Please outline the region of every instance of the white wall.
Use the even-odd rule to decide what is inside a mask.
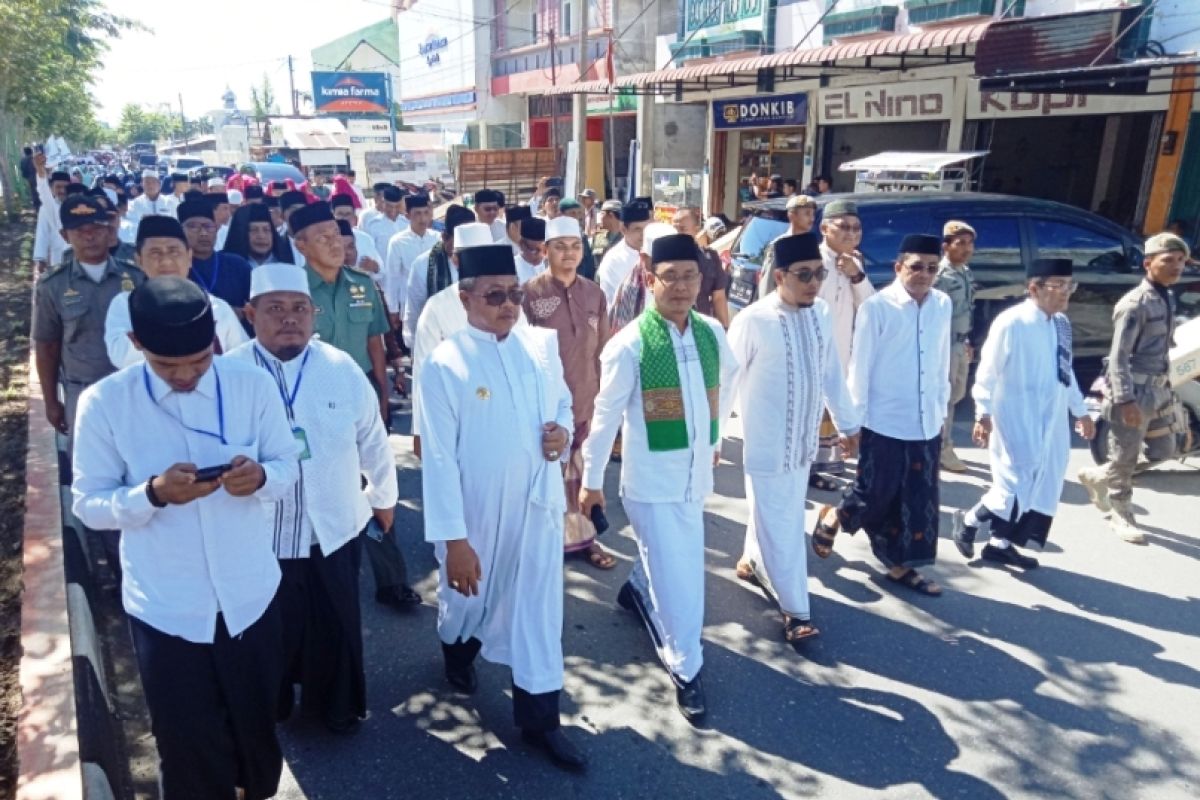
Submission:
[[[800,0],[791,4],[778,7],[776,11],[775,26],[775,51],[793,49],[802,38],[805,39],[800,49],[812,49],[823,45],[823,26],[818,23],[824,11],[824,0]]]

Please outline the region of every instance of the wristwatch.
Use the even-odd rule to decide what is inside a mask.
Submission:
[[[159,476],[155,475],[146,481],[146,493],[148,501],[156,508],[165,508],[168,504],[160,499],[157,495],[153,487],[153,481]]]

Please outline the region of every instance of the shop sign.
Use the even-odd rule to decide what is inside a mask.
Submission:
[[[418,52],[424,59],[429,67],[433,67],[441,63],[441,53],[448,47],[449,41],[447,37],[438,34],[434,32],[430,32],[426,39],[422,42],[418,44]]]
[[[473,90],[469,91],[458,92],[402,101],[400,105],[403,113],[423,111],[461,106],[474,105],[478,94]]]
[[[824,89],[819,92],[818,123],[824,125],[861,124],[895,122],[912,122],[945,120],[951,118],[954,83],[953,78],[936,80],[898,83],[879,86],[859,86]]]
[[[1163,111],[1167,108],[1169,99],[1167,95],[1153,96],[1090,95],[1077,93],[1045,93],[1010,91],[980,91],[976,83],[971,85],[967,98],[967,119],[994,119],[1114,114]]]
[[[317,113],[373,113],[386,114],[388,110],[387,73],[354,72],[312,72],[314,106]]]
[[[763,30],[766,12],[775,5],[765,0],[684,0],[682,17],[683,31],[681,39],[694,32],[700,30],[710,33],[718,33],[739,30]]]
[[[586,107],[588,115],[594,116],[598,115],[630,113],[636,112],[638,105],[638,98],[635,94],[618,94],[609,95],[587,95]]]
[[[807,121],[807,95],[803,93],[782,95],[766,95],[758,97],[713,101],[714,125],[715,129],[735,129],[773,127],[804,126]]]

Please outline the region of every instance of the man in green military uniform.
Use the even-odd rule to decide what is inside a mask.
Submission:
[[[144,274],[134,266],[114,259],[109,252],[110,225],[107,211],[93,196],[73,195],[64,200],[59,210],[61,234],[70,244],[74,254],[70,261],[43,275],[36,285],[32,327],[36,363],[48,420],[57,431],[73,438],[75,411],[79,396],[86,387],[115,371],[107,355],[104,337],[106,314],[113,297],[122,291],[131,291],[145,280]],[[59,400],[58,383],[63,385],[63,400]]]
[[[362,368],[377,391],[381,414],[387,426],[390,420],[385,352],[382,335],[390,329],[383,301],[370,275],[345,266],[345,252],[339,228],[328,203],[319,202],[299,207],[290,214],[288,224],[297,249],[305,258],[310,292],[315,314],[314,331],[321,341],[343,350]],[[385,531],[380,539],[372,538],[369,527],[362,536],[375,579],[377,602],[404,610],[420,604],[421,597],[407,585],[407,568],[391,530]]]
[[[1177,412],[1178,402],[1169,384],[1169,353],[1175,330],[1175,298],[1169,288],[1180,279],[1190,251],[1183,239],[1168,232],[1149,237],[1144,246],[1146,278],[1118,301],[1113,312],[1114,330],[1112,346],[1106,366],[1110,392],[1102,411],[1109,424],[1109,462],[1098,467],[1081,470],[1078,476],[1093,503],[1103,512],[1111,511],[1110,525],[1115,533],[1128,543],[1145,544],[1145,535],[1136,526],[1131,502],[1133,473],[1144,445],[1148,458],[1155,461],[1170,458],[1175,452],[1176,436],[1182,423]]]
[[[597,229],[590,239],[590,244],[595,262],[599,264],[605,252],[610,247],[622,238],[621,225],[621,219],[622,203],[618,200],[606,200],[601,206],[601,211]]]
[[[945,223],[943,230],[943,255],[933,287],[948,295],[952,302],[950,373],[951,392],[947,416],[943,429],[940,462],[942,469],[958,473],[966,472],[967,468],[953,450],[952,430],[955,406],[965,397],[970,365],[974,357],[974,349],[971,339],[974,308],[975,288],[969,265],[975,249],[976,231],[963,221],[952,220]]]

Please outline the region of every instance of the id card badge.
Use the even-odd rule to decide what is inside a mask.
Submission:
[[[311,454],[306,433],[302,428],[297,427],[293,429],[293,434],[295,438],[302,446],[302,451],[299,456],[299,460],[302,461],[311,459]]]

